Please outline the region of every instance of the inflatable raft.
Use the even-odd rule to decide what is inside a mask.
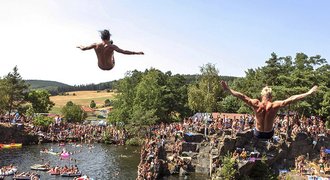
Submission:
[[[1,171],[0,169],[0,176],[9,176],[13,175],[17,172],[17,168],[16,167],[12,167],[11,169],[5,171]]]

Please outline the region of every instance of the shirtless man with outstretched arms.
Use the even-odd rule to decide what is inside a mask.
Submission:
[[[257,99],[252,99],[244,94],[236,91],[229,88],[226,82],[222,81],[221,80],[221,84],[224,90],[229,92],[229,93],[245,102],[248,105],[252,107],[256,115],[256,122],[254,131],[254,135],[258,138],[263,139],[270,139],[274,135],[273,124],[278,111],[282,107],[284,107],[292,103],[302,99],[316,91],[318,87],[316,86],[312,87],[308,92],[296,95],[290,97],[285,100],[276,101],[272,102],[272,89],[266,86],[262,89],[261,94],[261,102]]]
[[[144,55],[144,53],[142,52],[136,52],[132,51],[124,50],[113,44],[112,45],[112,41],[110,41],[110,37],[111,35],[109,31],[108,30],[104,30],[100,32],[102,41],[101,43],[95,43],[91,45],[87,46],[78,46],[76,47],[84,51],[87,50],[94,49],[98,59],[98,65],[100,69],[105,70],[110,70],[114,67],[115,63],[114,56],[114,51],[124,54],[129,55]]]

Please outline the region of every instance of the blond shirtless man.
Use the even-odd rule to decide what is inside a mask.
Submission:
[[[245,102],[248,105],[252,107],[255,113],[256,117],[256,122],[254,131],[254,135],[258,138],[263,139],[268,139],[272,138],[274,134],[273,123],[279,109],[288,105],[292,103],[302,99],[316,91],[318,87],[316,86],[312,87],[308,92],[296,95],[290,97],[285,100],[276,101],[272,102],[272,89],[266,86],[262,89],[261,94],[261,102],[257,99],[252,99],[242,93],[236,91],[229,88],[226,82],[222,81],[221,80],[221,84],[224,90],[229,92],[229,93]]]
[[[129,55],[142,55],[145,53],[141,52],[136,52],[125,50],[124,50],[113,44],[110,40],[111,33],[107,30],[102,30],[104,31],[100,31],[102,42],[100,43],[95,43],[89,46],[78,46],[76,47],[84,51],[87,50],[94,49],[98,59],[98,65],[100,69],[105,70],[110,70],[115,66],[114,51],[124,54]]]

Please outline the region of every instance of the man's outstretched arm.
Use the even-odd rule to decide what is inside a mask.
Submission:
[[[144,55],[144,53],[142,52],[136,52],[132,51],[124,50],[115,45],[113,45],[114,50],[117,52],[128,55]]]
[[[253,100],[249,97],[242,93],[234,90],[228,87],[227,83],[225,81],[221,81],[221,84],[224,90],[229,92],[229,93],[245,102],[247,104],[251,106],[254,106]]]
[[[283,107],[295,102],[296,102],[308,96],[309,95],[310,95],[316,91],[317,91],[318,86],[313,86],[308,92],[296,95],[294,95],[290,97],[285,100],[281,101],[275,101],[274,104],[276,106]]]
[[[82,46],[82,45],[76,47],[84,51],[87,50],[89,50],[94,48],[98,45],[95,44],[91,44],[93,45],[86,46]]]

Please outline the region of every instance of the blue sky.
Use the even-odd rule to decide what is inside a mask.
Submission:
[[[17,65],[20,73],[24,79],[37,79],[58,81],[72,85],[104,82],[122,78],[127,71],[136,69],[142,71],[151,67],[159,69],[164,72],[169,71],[182,74],[194,74],[199,73],[200,66],[209,63],[215,64],[221,75],[244,76],[247,69],[264,66],[271,53],[275,52],[280,56],[293,56],[298,52],[303,52],[310,56],[318,54],[329,60],[330,38],[330,1],[292,0],[276,0],[271,1],[259,0],[240,1],[202,0],[143,0],[139,1],[131,0],[69,0],[31,0],[27,1],[11,0],[1,1],[0,12],[0,75],[4,76]],[[81,51],[74,47],[78,45],[86,45],[101,41],[97,30],[110,29],[114,43],[122,49],[145,52],[145,56],[115,54],[116,66],[112,71],[103,71],[98,68],[96,56],[93,51]]]

